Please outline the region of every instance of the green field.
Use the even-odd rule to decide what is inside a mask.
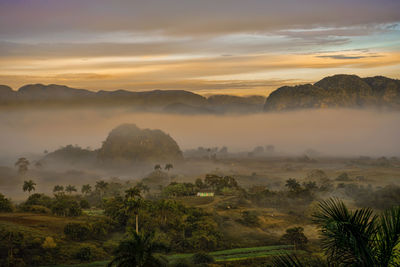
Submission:
[[[218,251],[210,252],[209,255],[212,255],[217,262],[228,261],[243,260],[247,259],[265,257],[287,253],[291,251],[292,246],[284,245],[277,245],[275,246],[252,247],[246,248],[240,248]],[[57,265],[52,267],[71,267],[69,266],[81,267],[85,266],[92,267],[103,267],[107,265],[108,261],[99,261],[97,262],[89,263],[74,265]],[[167,259],[171,262],[189,258],[194,254],[188,253],[184,254],[175,254],[167,256]]]

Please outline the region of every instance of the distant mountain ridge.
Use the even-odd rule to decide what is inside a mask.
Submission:
[[[266,100],[264,107],[264,111],[283,111],[300,109],[321,108],[380,108],[400,110],[400,80],[392,79],[381,76],[362,78],[355,75],[345,75],[344,74],[327,77],[313,84],[307,84],[295,86],[284,86],[279,88],[270,94]]]
[[[261,112],[265,101],[265,97],[259,96],[242,97],[226,95],[216,95],[208,98],[185,90],[159,90],[135,92],[123,90],[109,91],[100,91],[96,92],[83,89],[72,88],[65,86],[52,84],[48,85],[38,84],[31,84],[23,86],[16,91],[5,85],[0,85],[0,106],[24,105],[35,106],[53,105],[57,106],[84,105],[119,106],[129,106],[135,109],[146,111],[157,111],[173,113],[214,113],[237,112]]]
[[[22,86],[17,92],[5,85],[0,85],[0,107],[17,106],[36,106],[40,107],[47,106],[57,107],[96,106],[109,106],[113,107],[126,106],[133,110],[185,114],[213,114],[236,113],[251,113],[275,111],[283,111],[303,109],[328,108],[381,108],[395,110],[400,110],[400,80],[380,76],[361,78],[355,75],[345,75],[341,74],[324,78],[316,83],[293,86],[283,86],[274,91],[266,98],[262,96],[255,96],[243,97],[228,95],[213,95],[208,98],[185,90],[160,90],[136,92],[123,90],[94,92],[84,89],[78,89],[56,84],[45,85],[41,84],[33,84]]]

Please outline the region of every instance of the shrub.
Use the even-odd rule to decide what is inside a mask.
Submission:
[[[82,261],[89,261],[91,260],[92,252],[90,247],[81,247],[76,254],[76,258]]]
[[[82,211],[81,206],[77,203],[79,202],[73,201],[69,203],[68,216],[73,217],[79,216],[82,215]]]
[[[110,223],[104,220],[100,220],[102,221],[98,221],[91,224],[91,234],[93,238],[98,239],[104,238],[108,233],[110,231],[111,227]]]
[[[259,226],[259,223],[260,225],[259,219],[256,213],[252,211],[243,211],[242,214],[242,218],[237,221],[243,224],[243,225],[250,226]]]
[[[68,196],[58,195],[55,199],[53,204],[51,208],[52,213],[59,216],[68,216],[72,217],[79,216],[82,214],[82,210],[79,203],[75,200]]]
[[[87,225],[79,223],[68,223],[64,228],[64,232],[67,237],[68,238],[72,240],[79,241],[83,241],[88,239],[90,235],[91,232],[89,227]]]
[[[12,212],[13,210],[13,208],[10,200],[6,198],[5,197],[4,195],[0,193],[0,212]]]
[[[43,214],[50,214],[51,212],[51,210],[44,206],[40,205],[27,205],[23,204],[25,205],[20,206],[20,209],[25,212],[29,212]]]
[[[304,231],[303,227],[292,227],[294,228],[289,228],[287,229],[285,234],[283,235],[281,239],[283,242],[291,244],[295,246],[295,248],[299,247],[300,248],[304,248],[304,245],[308,242],[308,238],[304,235]]]
[[[90,204],[89,203],[86,199],[82,199],[80,202],[80,207],[83,209],[88,209],[90,208]]]
[[[212,263],[214,262],[214,258],[210,255],[202,252],[201,252],[194,254],[192,257],[192,262],[195,264],[203,264]]]
[[[49,208],[51,208],[52,203],[52,199],[48,196],[44,195],[46,194],[35,193],[28,197],[24,204],[25,205],[29,206],[30,205],[36,205],[43,206]]]
[[[56,247],[57,245],[52,237],[49,236],[48,238],[47,236],[42,244],[42,247],[45,249],[51,249]]]
[[[349,176],[346,172],[344,172],[340,174],[336,179],[336,181],[351,181],[350,177]]]

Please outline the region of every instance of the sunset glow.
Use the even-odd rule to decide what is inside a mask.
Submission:
[[[203,94],[225,93],[242,95],[257,94],[265,95],[282,85],[316,81],[325,76],[340,73],[368,76],[383,75],[393,78],[400,78],[400,2],[391,0],[377,1],[324,1],[306,0],[304,7],[296,8],[298,1],[224,1],[179,1],[113,1],[60,1],[2,0],[0,8],[0,84],[6,84],[16,89],[25,84],[34,83],[54,83],[94,90],[108,90],[123,89],[136,91],[158,89],[184,89]]]

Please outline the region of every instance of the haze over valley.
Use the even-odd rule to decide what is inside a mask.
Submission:
[[[400,267],[400,0],[328,0],[201,0],[113,0],[0,0],[0,267],[278,267]]]

